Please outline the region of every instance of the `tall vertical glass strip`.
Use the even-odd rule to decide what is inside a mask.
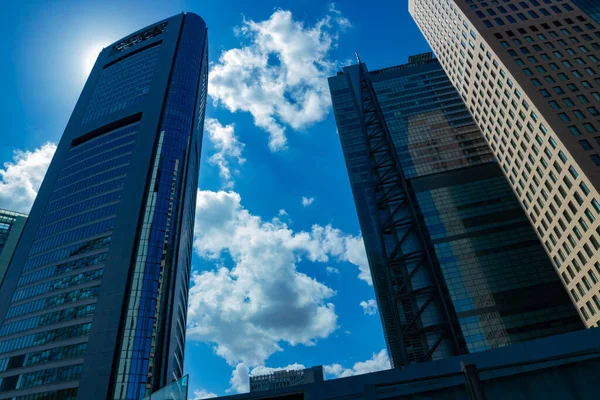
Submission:
[[[430,253],[440,267],[444,285],[449,293],[453,310],[468,352],[475,352],[578,329],[583,327],[542,246],[496,162],[488,145],[438,61],[429,53],[408,58],[409,63],[369,72],[371,82],[410,190],[415,194],[419,221],[432,245]],[[379,306],[391,312],[404,313],[403,309],[384,305],[390,298],[382,284],[392,279],[390,266],[375,267],[386,258],[378,254],[374,219],[379,211],[370,196],[369,181],[373,172],[363,146],[360,118],[357,66],[348,66],[329,80],[333,106],[369,260]],[[388,346],[401,334],[383,311],[381,317]],[[399,366],[397,350],[389,349],[395,366]],[[448,356],[442,353],[437,358]]]
[[[10,299],[0,304],[0,399],[27,398],[78,399],[105,398],[138,400],[182,378],[188,294],[199,163],[206,96],[208,66],[206,24],[198,15],[188,13],[177,15],[140,30],[107,47],[101,52],[66,128],[33,207],[0,289],[0,298]]]

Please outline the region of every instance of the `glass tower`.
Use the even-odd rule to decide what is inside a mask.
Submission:
[[[0,286],[2,282],[9,263],[11,259],[19,239],[28,215],[0,209]]]
[[[0,302],[0,399],[139,399],[182,377],[188,291],[200,152],[207,87],[207,38],[205,22],[197,15],[189,13],[177,15],[140,30],[107,47],[101,52],[72,114],[39,192],[0,291],[0,297],[9,301]]]
[[[591,18],[595,20],[596,23],[600,24],[600,3],[596,0],[571,0],[576,5],[583,11],[588,14]]]
[[[409,10],[478,125],[527,215],[586,326],[595,327],[600,324],[600,99],[600,24],[598,20],[598,1],[526,1],[508,0],[501,2],[469,1],[409,0]]]
[[[430,53],[411,57],[407,64],[369,72],[364,64],[347,67],[329,80],[334,110],[368,256],[390,355],[395,366],[428,359],[419,356],[419,349],[404,336],[412,324],[435,330],[440,323],[432,312],[427,316],[417,297],[411,310],[401,301],[424,288],[423,278],[416,280],[421,271],[405,262],[398,267],[393,260],[395,252],[402,251],[402,246],[379,246],[380,233],[405,223],[407,216],[381,218],[381,212],[386,206],[383,200],[389,191],[382,196],[373,195],[380,181],[377,155],[381,147],[371,145],[365,127],[373,123],[367,114],[365,82],[371,87],[409,194],[413,198],[414,232],[419,227],[424,232],[426,247],[432,261],[431,276],[438,275],[447,298],[439,297],[449,309],[450,324],[456,324],[459,346],[444,352],[434,351],[429,359],[437,359],[460,353],[475,352],[583,328],[582,324],[525,214],[493,157],[492,152],[439,62]],[[406,314],[411,311],[423,317],[410,319]],[[398,341],[404,344],[405,349],[393,348]],[[425,339],[426,347],[422,352],[433,347]],[[406,351],[414,357],[405,358]]]

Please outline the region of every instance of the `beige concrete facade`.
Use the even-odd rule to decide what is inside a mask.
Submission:
[[[409,10],[478,124],[537,232],[583,320],[589,328],[600,324],[600,65],[600,26],[568,0],[409,0]]]

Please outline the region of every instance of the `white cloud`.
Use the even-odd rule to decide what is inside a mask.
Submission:
[[[243,363],[239,363],[233,371],[230,380],[230,388],[225,391],[229,393],[233,391],[239,393],[244,393],[249,392],[249,370],[247,366]]]
[[[353,237],[347,239],[346,244],[345,260],[359,267],[360,271],[358,278],[366,282],[370,285],[372,285],[372,279],[365,249],[363,239],[362,237]]]
[[[314,201],[315,200],[314,197],[306,198],[308,197],[303,196],[302,199],[302,206],[306,208],[307,207],[309,207]]]
[[[283,367],[279,367],[275,368],[263,366],[258,366],[253,368],[250,373],[251,376],[257,376],[270,374],[274,372],[279,371],[301,370],[306,368],[304,365],[296,363]]]
[[[205,120],[205,128],[209,138],[216,152],[209,158],[209,164],[218,166],[220,176],[223,181],[226,188],[233,188],[232,174],[230,166],[231,159],[235,159],[240,166],[246,161],[242,156],[243,149],[245,145],[241,143],[235,134],[235,128],[234,124],[229,124],[224,126],[216,119],[209,118]]]
[[[362,237],[351,236],[344,233],[338,229],[333,228],[329,225],[322,227],[318,225],[313,225],[312,230],[312,235],[316,238],[323,244],[322,249],[334,256],[338,257],[339,260],[348,262],[359,267],[359,273],[358,278],[372,285],[372,279],[370,273],[368,262]],[[321,254],[315,257],[321,261],[327,256]]]
[[[352,368],[345,368],[338,364],[325,365],[324,369],[327,376],[333,378],[341,378],[350,376],[359,375],[382,370],[390,369],[391,367],[386,349],[382,349],[379,353],[374,353],[372,358],[363,362],[358,362],[354,364]]]
[[[4,163],[4,169],[0,169],[0,208],[4,208],[10,210],[19,212],[28,213],[33,203],[56,149],[55,143],[48,143],[33,151],[27,151],[15,150],[13,153],[13,160]]]
[[[375,300],[374,299],[370,299],[367,301],[362,301],[360,302],[360,306],[362,307],[364,314],[369,315],[375,315],[377,312],[377,304]]]
[[[194,397],[190,398],[190,400],[200,400],[205,399],[218,397],[216,393],[206,391],[205,389],[201,389],[199,390],[195,390],[193,394]]]
[[[326,78],[334,73],[338,64],[328,59],[330,51],[337,46],[338,33],[350,27],[351,23],[332,6],[326,16],[311,26],[295,20],[291,12],[279,9],[274,12],[267,21],[244,20],[236,32],[246,41],[241,47],[223,51],[209,73],[209,93],[215,104],[221,104],[232,112],[243,111],[252,113],[255,125],[269,132],[269,146],[272,151],[285,150],[287,143],[285,131],[287,125],[296,130],[303,129],[325,118],[329,110],[330,100]]]
[[[193,286],[190,291],[188,322],[188,339],[215,343],[215,351],[231,365],[242,363],[250,367],[263,364],[270,355],[281,350],[280,343],[314,345],[319,338],[327,338],[337,327],[337,318],[334,305],[328,301],[336,293],[332,289],[297,270],[296,264],[303,258],[314,262],[349,261],[353,250],[346,246],[357,239],[329,226],[314,225],[310,232],[294,231],[277,217],[267,221],[252,214],[241,205],[240,194],[233,192],[198,191],[194,248],[201,257],[215,262],[218,268],[193,274]],[[235,265],[230,270],[221,265],[225,254],[230,256]]]
[[[281,216],[287,216],[288,214],[286,210],[285,209],[281,209],[278,211],[278,215]]]
[[[225,392],[245,393],[249,391],[249,376],[257,376],[270,374],[276,371],[289,370],[299,370],[307,368],[304,365],[296,363],[288,365],[284,367],[274,368],[261,365],[255,367],[251,370],[243,363],[239,363],[233,371],[230,380],[230,388]]]
[[[333,267],[328,266],[326,269],[328,275],[339,275],[340,273],[339,269]]]
[[[331,3],[329,7],[329,12],[333,14],[336,22],[341,29],[344,30],[349,28],[353,26],[352,25],[350,21],[346,18],[342,16],[340,11],[335,8],[335,4]]]

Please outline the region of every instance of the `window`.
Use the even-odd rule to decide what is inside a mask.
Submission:
[[[573,136],[579,136],[581,135],[581,131],[575,126],[570,126],[568,127]]]
[[[578,95],[577,97],[579,101],[583,104],[587,104],[589,101],[586,96],[582,95]]]
[[[575,180],[576,178],[577,180],[578,174],[574,167],[570,165],[569,170],[570,173]]]
[[[580,140],[579,143],[584,150],[588,151],[593,149],[593,148],[589,142],[587,141],[589,140],[583,139],[585,140]]]
[[[564,123],[565,122],[569,122],[570,120],[570,119],[567,115],[566,113],[559,113],[558,115]]]

